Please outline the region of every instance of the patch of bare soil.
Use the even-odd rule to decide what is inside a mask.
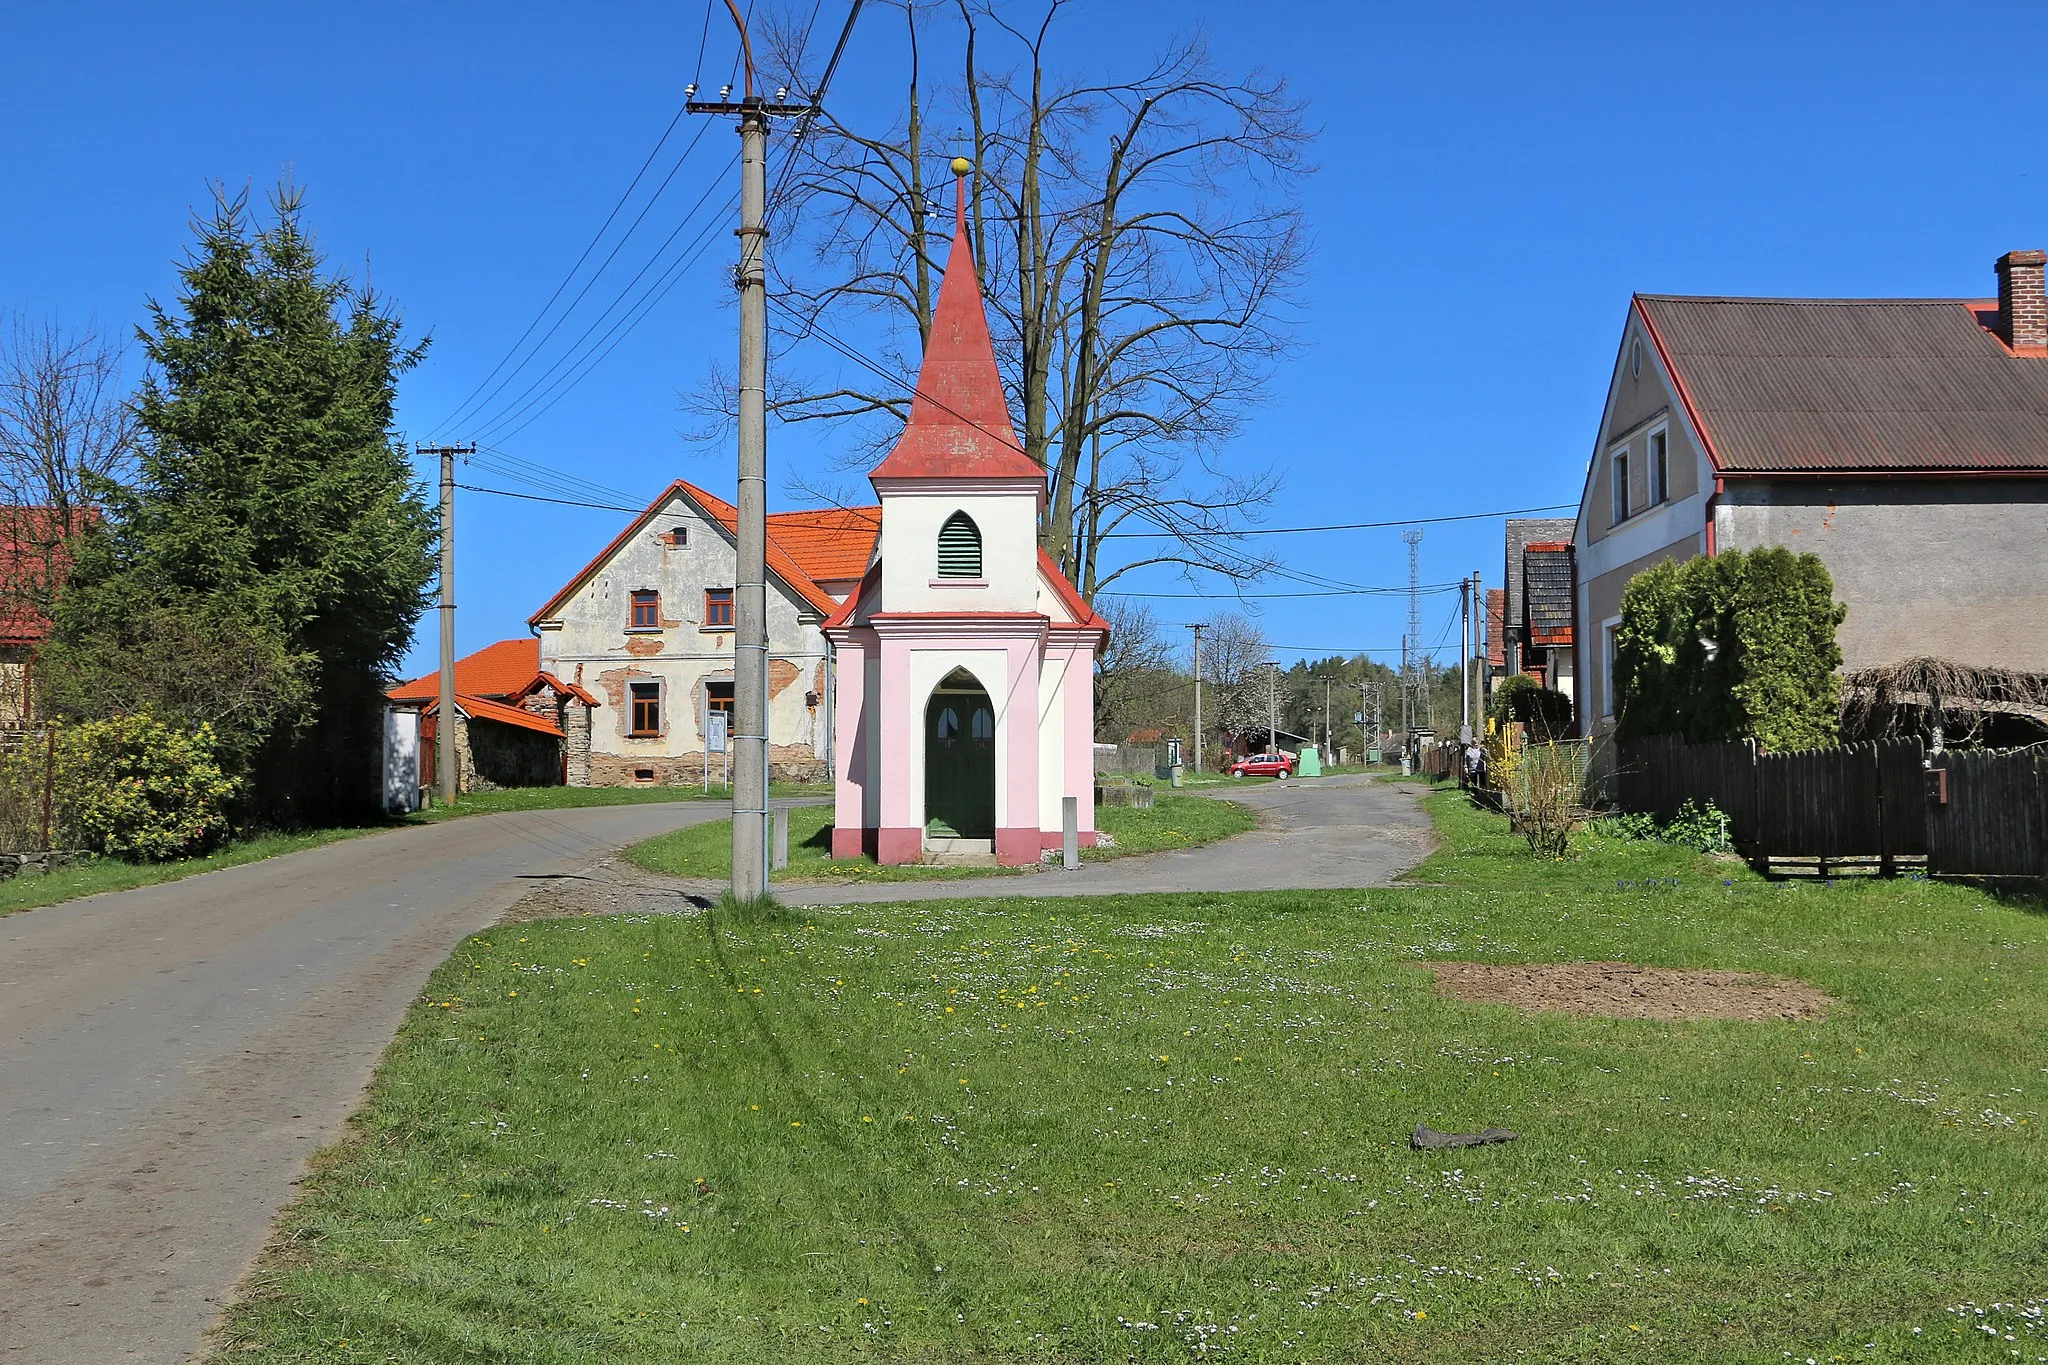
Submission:
[[[1524,1010],[1619,1018],[1672,1020],[1709,1019],[1812,1021],[1824,1017],[1833,999],[1817,989],[1794,979],[1754,973],[1657,968],[1622,962],[1601,962],[1504,965],[1446,961],[1415,964],[1436,974],[1438,995],[1479,1002],[1507,1004]]]

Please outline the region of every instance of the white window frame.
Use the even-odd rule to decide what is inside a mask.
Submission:
[[[1633,515],[1629,494],[1629,484],[1631,445],[1623,445],[1609,454],[1610,503],[1611,525],[1621,525]]]
[[[1601,645],[1604,656],[1602,711],[1603,718],[1612,719],[1616,716],[1616,638],[1622,618],[1618,614],[1601,622]]]
[[[1668,421],[1652,426],[1645,435],[1646,471],[1649,483],[1648,507],[1661,506],[1670,499],[1669,485],[1670,445]]]

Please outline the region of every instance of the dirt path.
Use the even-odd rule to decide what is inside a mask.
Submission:
[[[610,849],[724,813],[715,804],[606,807],[477,817],[361,838],[155,887],[98,896],[0,919],[0,1364],[187,1360],[225,1295],[249,1265],[312,1150],[335,1139],[411,1000],[461,936],[493,922],[536,883],[526,878],[586,870]]]

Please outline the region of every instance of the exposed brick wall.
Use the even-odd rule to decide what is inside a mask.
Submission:
[[[2048,349],[2048,280],[2044,280],[2044,267],[2048,267],[2048,253],[2038,250],[2008,252],[1996,262],[1999,284],[1999,331],[2014,349]]]

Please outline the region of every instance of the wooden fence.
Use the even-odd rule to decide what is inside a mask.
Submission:
[[[1874,859],[1887,871],[1901,858],[1926,859],[1929,871],[1959,875],[2048,877],[2048,761],[2037,750],[1925,752],[1917,740],[1869,742],[1784,754],[1759,752],[1751,742],[1692,745],[1666,735],[1617,745],[1615,787],[1620,808],[1669,822],[1686,800],[1712,804],[1727,814],[1737,849],[1762,865],[1773,859],[1816,860],[1823,871],[1836,862]]]

